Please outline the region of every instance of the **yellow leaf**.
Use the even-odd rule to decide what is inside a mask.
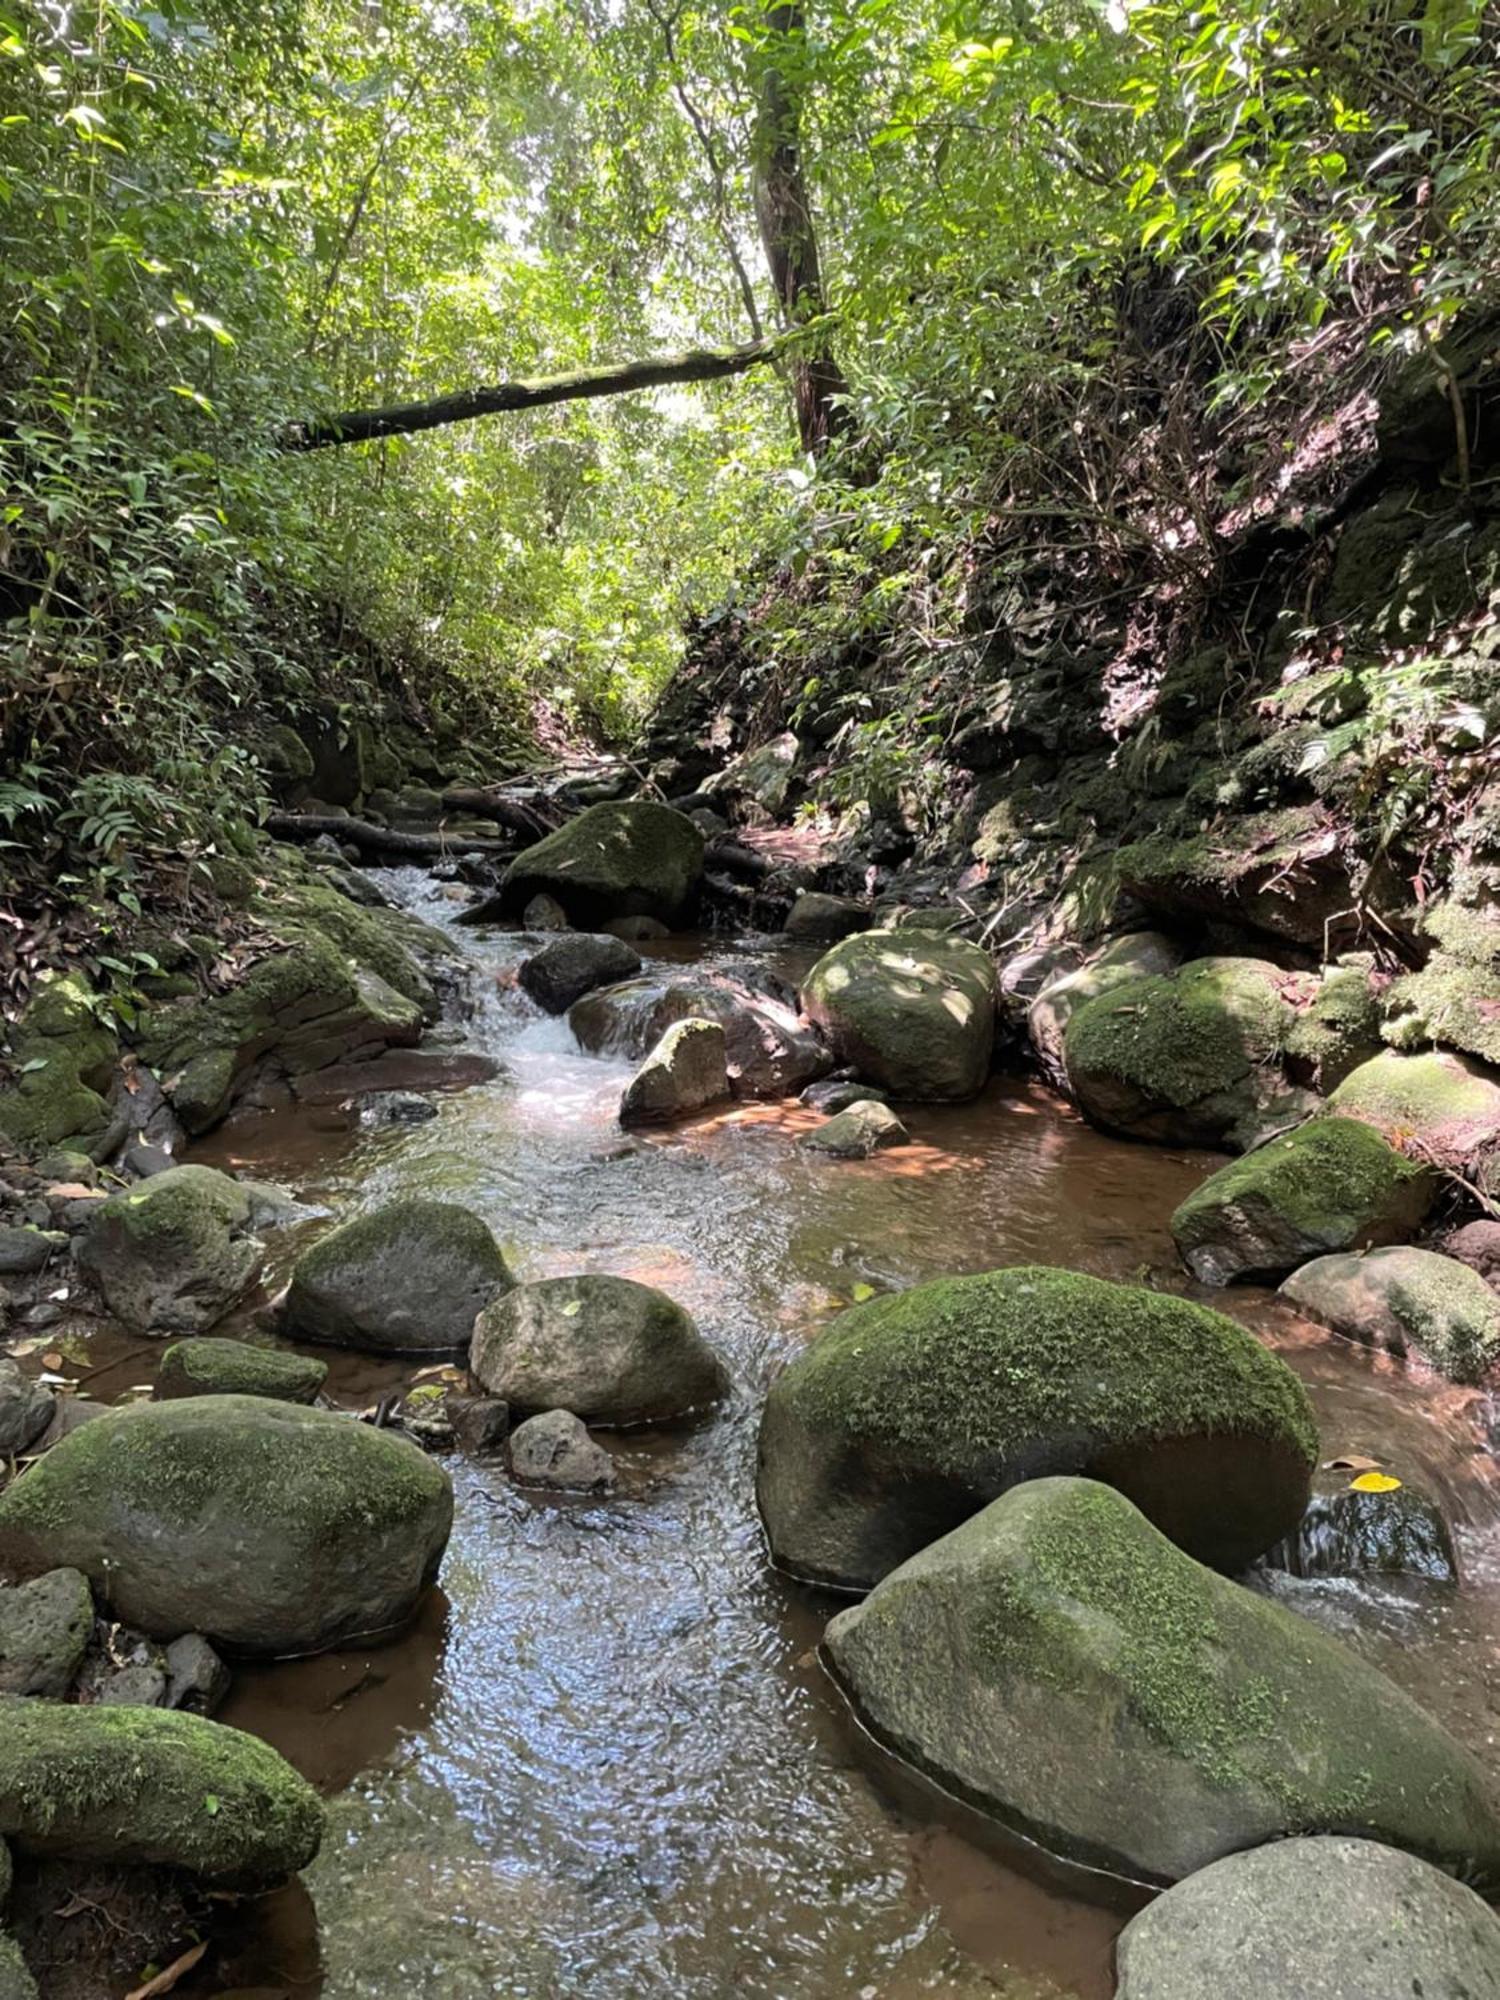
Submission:
[[[1351,1490],[1375,1493],[1385,1493],[1399,1489],[1403,1482],[1391,1475],[1379,1472],[1365,1472],[1351,1481]]]

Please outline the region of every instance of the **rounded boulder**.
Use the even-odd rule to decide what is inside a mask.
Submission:
[[[1234,1321],[1187,1300],[1047,1267],[1021,1266],[926,1284],[847,1309],[771,1383],[761,1423],[757,1493],[775,1561],[803,1579],[860,1591],[1018,1482],[1050,1474],[1084,1473],[1120,1488],[1182,1547],[1226,1570],[1244,1565],[1295,1527],[1307,1503],[1318,1438],[1307,1395],[1293,1372]]]
[[[396,1628],[408,1619],[436,1573],[451,1527],[453,1499],[449,1477],[414,1444],[345,1416],[261,1398],[230,1395],[141,1404],[113,1411],[69,1434],[0,1496],[0,1566],[30,1576],[64,1565],[83,1572],[116,1618],[164,1641],[195,1631],[232,1652],[272,1656],[310,1653]]]
[[[476,1325],[470,1368],[485,1389],[521,1412],[568,1411],[592,1424],[623,1427],[669,1421],[719,1400],[729,1386],[725,1368],[683,1308],[657,1289],[612,1275],[581,1275],[522,1284],[487,1308]]]
[[[457,1353],[467,1348],[477,1314],[513,1282],[500,1248],[483,1220],[458,1204],[402,1198],[331,1230],[297,1260],[284,1304],[284,1330],[309,1342],[381,1353]]]
[[[867,932],[848,937],[824,955],[808,974],[801,997],[807,1018],[822,1032],[837,1063],[850,1065],[899,1101],[960,1101],[977,1095],[988,1078],[995,1031],[995,966],[988,953],[972,942],[932,931]]]

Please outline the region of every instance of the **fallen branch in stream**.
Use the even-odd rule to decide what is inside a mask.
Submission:
[[[462,833],[415,833],[377,826],[370,822],[331,815],[276,813],[269,814],[264,823],[266,831],[281,839],[312,840],[325,835],[375,853],[394,854],[426,859],[447,858],[464,852],[509,856],[515,852],[515,840]]]

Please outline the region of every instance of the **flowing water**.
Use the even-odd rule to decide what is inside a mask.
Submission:
[[[751,1490],[757,1413],[769,1377],[835,1310],[872,1289],[1031,1259],[1114,1277],[1181,1284],[1165,1222],[1216,1159],[1108,1141],[1035,1086],[998,1079],[977,1104],[912,1114],[913,1145],[864,1164],[828,1162],[799,1153],[800,1108],[748,1106],[645,1141],[623,1138],[614,1118],[628,1063],[579,1054],[563,1022],[542,1018],[511,982],[521,940],[457,933],[479,964],[484,997],[469,1036],[506,1066],[496,1081],[444,1099],[436,1119],[416,1126],[351,1125],[289,1111],[234,1122],[197,1156],[277,1179],[341,1216],[415,1191],[465,1202],[489,1220],[520,1277],[609,1270],[660,1285],[688,1306],[734,1371],[733,1399],[687,1432],[608,1436],[623,1482],[607,1501],[526,1495],[497,1466],[450,1458],[459,1506],[441,1584],[416,1628],[387,1648],[240,1669],[224,1719],[264,1734],[330,1795],[330,1836],[303,1884],[257,1907],[200,1993],[459,2000],[537,1996],[903,2000],[918,1995],[1107,2000],[1113,1937],[1124,1917],[989,1843],[863,1752],[812,1656],[831,1605],[769,1569]],[[1386,1666],[1489,1762],[1500,1767],[1500,1509],[1466,1396],[1414,1385],[1391,1365],[1312,1332],[1262,1293],[1211,1295],[1284,1350],[1314,1393],[1327,1457],[1365,1454],[1439,1498],[1454,1524],[1465,1574],[1460,1594],[1408,1581],[1266,1584]],[[417,1368],[337,1356],[332,1391],[355,1407],[389,1394]],[[424,874],[397,870],[385,879],[404,903],[440,923],[452,910]],[[746,950],[701,946],[716,964],[746,963]]]

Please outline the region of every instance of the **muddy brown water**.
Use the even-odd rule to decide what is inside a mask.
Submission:
[[[734,1398],[713,1420],[686,1431],[606,1437],[625,1478],[607,1502],[527,1496],[495,1466],[451,1458],[458,1513],[440,1584],[415,1627],[392,1645],[240,1670],[224,1718],[274,1743],[329,1796],[330,1835],[303,1883],[247,1911],[186,1993],[391,2000],[546,1996],[902,2000],[921,1995],[1107,2000],[1120,1907],[1105,1908],[885,1767],[852,1732],[812,1653],[831,1604],[768,1567],[751,1488],[757,1411],[769,1377],[836,1309],[873,1289],[1030,1259],[1183,1288],[1166,1218],[1217,1159],[1104,1139],[1036,1086],[999,1079],[975,1105],[912,1113],[913,1146],[859,1165],[812,1158],[791,1143],[811,1118],[787,1106],[743,1107],[658,1138],[626,1142],[613,1120],[628,1063],[579,1054],[563,1023],[542,1018],[508,981],[523,947],[514,936],[455,933],[480,964],[485,997],[468,1037],[506,1065],[498,1079],[445,1099],[431,1123],[344,1126],[326,1111],[273,1113],[222,1128],[194,1156],[279,1180],[339,1216],[411,1191],[455,1199],[485,1215],[523,1278],[583,1269],[624,1273],[664,1287],[691,1309],[734,1371]],[[1500,1503],[1467,1397],[1426,1383],[1296,1322],[1265,1293],[1209,1297],[1282,1349],[1314,1394],[1326,1456],[1365,1454],[1440,1498],[1458,1534],[1465,1588],[1280,1581],[1269,1587],[1379,1661],[1500,1771]],[[379,1401],[417,1369],[335,1355],[332,1391],[353,1408]],[[424,875],[394,870],[387,879],[405,903],[441,924],[452,912]],[[151,1367],[133,1354],[89,1386],[111,1397]],[[673,955],[744,965],[749,950],[675,942]]]

